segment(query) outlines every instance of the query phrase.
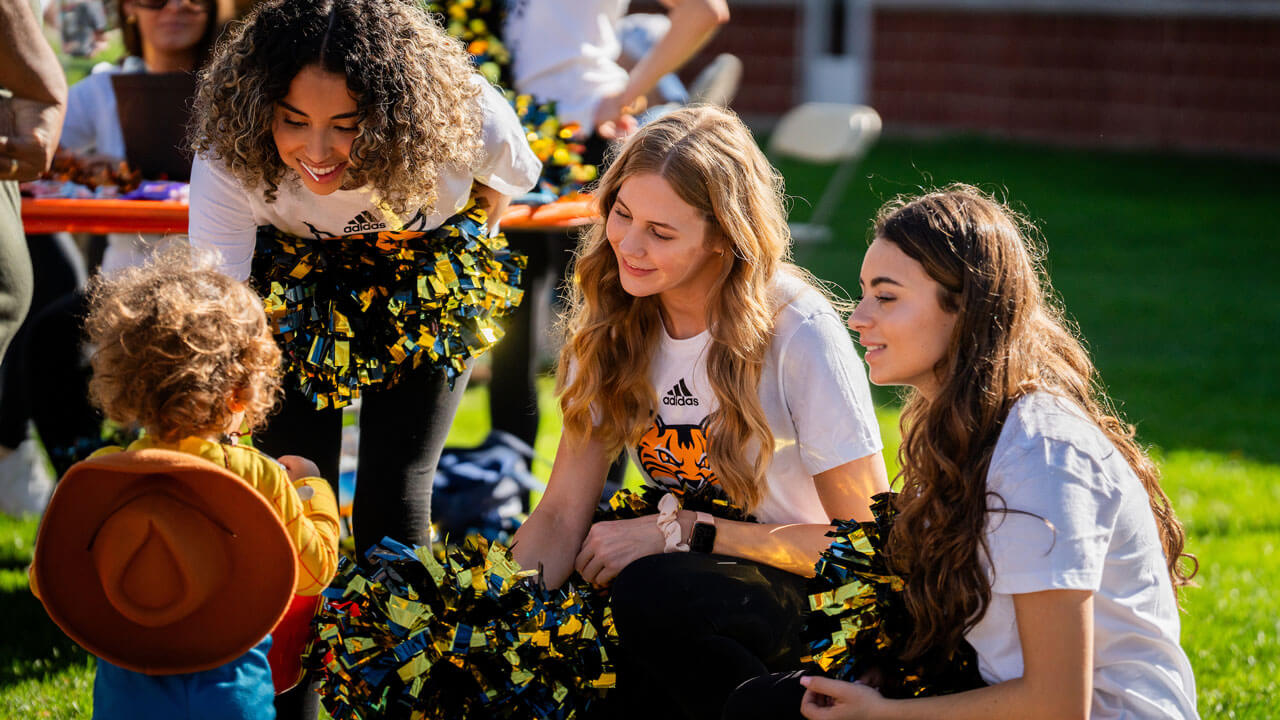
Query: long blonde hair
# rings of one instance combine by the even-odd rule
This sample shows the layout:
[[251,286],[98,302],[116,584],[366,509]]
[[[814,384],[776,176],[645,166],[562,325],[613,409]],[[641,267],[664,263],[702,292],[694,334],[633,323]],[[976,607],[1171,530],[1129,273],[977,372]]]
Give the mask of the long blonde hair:
[[609,217],[622,184],[634,174],[655,174],[663,177],[684,202],[702,214],[707,224],[706,244],[729,257],[711,289],[706,321],[711,335],[706,371],[719,405],[709,418],[709,461],[718,481],[734,502],[750,510],[764,497],[766,471],[772,459],[773,437],[757,392],[779,301],[774,294],[774,280],[779,272],[802,273],[789,264],[789,235],[784,207],[782,178],[759,150],[752,135],[735,114],[720,108],[704,106],[681,109],[644,126],[622,149],[596,188],[600,219],[582,239],[576,255],[569,313],[565,322],[566,342],[560,354],[558,390],[566,430],[573,435],[601,440],[611,453],[638,442],[658,412],[658,397],[649,379],[650,360],[663,330],[658,297],[632,297],[621,287],[616,256],[606,236],[604,220]]

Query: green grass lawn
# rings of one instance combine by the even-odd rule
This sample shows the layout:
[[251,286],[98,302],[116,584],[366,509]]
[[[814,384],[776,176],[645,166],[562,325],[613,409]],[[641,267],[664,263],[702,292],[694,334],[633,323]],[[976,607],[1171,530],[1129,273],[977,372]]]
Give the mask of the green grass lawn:
[[[1053,282],[1086,338],[1108,387],[1162,464],[1166,487],[1189,532],[1189,548],[1201,561],[1200,587],[1186,592],[1183,641],[1196,671],[1203,717],[1271,718],[1280,647],[1280,602],[1270,590],[1280,586],[1280,387],[1276,359],[1280,354],[1280,297],[1271,290],[1280,267],[1271,208],[1280,194],[1280,167],[1273,163],[1215,158],[1055,149],[969,138],[930,141],[886,139],[865,160],[833,224],[835,242],[798,249],[799,262],[853,292],[871,214],[888,197],[961,179],[1000,194],[1038,223],[1045,238]],[[53,627],[26,588],[25,572],[36,523],[0,517],[0,586],[8,631],[0,635],[0,717],[88,717],[93,661]],[[486,432],[484,387],[469,391],[450,443],[476,443]],[[897,400],[892,390],[875,391],[891,467],[897,442]],[[544,459],[553,457],[558,431],[549,385],[544,387],[544,419],[537,450]],[[824,174],[784,165],[793,196],[817,197]],[[538,462],[534,471],[545,477],[550,467]],[[807,215],[803,202],[796,202],[795,216]]]

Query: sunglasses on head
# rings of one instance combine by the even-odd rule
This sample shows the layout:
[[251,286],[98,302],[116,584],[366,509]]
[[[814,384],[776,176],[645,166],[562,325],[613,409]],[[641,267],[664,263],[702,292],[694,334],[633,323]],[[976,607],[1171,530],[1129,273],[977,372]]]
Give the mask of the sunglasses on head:
[[211,8],[211,0],[133,0],[133,3],[138,7],[151,10],[160,10],[172,3],[177,4],[179,6],[186,5],[198,11],[209,11]]

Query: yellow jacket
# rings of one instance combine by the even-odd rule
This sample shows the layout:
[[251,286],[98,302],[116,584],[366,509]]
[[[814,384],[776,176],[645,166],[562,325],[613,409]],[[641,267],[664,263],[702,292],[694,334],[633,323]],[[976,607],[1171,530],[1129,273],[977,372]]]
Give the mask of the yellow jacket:
[[[267,499],[283,523],[296,552],[299,565],[295,594],[313,596],[324,590],[335,576],[338,562],[339,525],[337,501],[329,484],[323,478],[309,477],[290,482],[286,469],[276,460],[251,447],[222,444],[196,437],[188,437],[176,443],[163,443],[149,437],[144,437],[130,444],[129,451],[154,448],[180,451],[200,457],[226,468],[243,478]],[[96,451],[93,456],[122,451],[119,446],[109,446]]]

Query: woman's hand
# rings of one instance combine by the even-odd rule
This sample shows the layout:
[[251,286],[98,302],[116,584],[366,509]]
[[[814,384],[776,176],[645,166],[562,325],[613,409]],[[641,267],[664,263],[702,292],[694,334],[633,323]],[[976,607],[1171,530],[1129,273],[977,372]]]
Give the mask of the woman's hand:
[[489,219],[487,224],[491,235],[500,223],[502,216],[508,209],[511,197],[477,181],[473,181],[470,196],[481,208],[485,209]]
[[594,523],[588,533],[575,562],[575,569],[589,582],[598,587],[606,587],[629,564],[639,558],[664,552],[664,539],[657,525],[655,515],[631,519]]
[[634,102],[628,104],[621,92],[616,94],[604,96],[597,106],[593,122],[597,134],[608,140],[623,140],[638,127],[635,115],[644,110],[645,102],[643,97],[636,98]]
[[807,688],[800,709],[802,715],[810,720],[862,720],[878,717],[878,712],[887,702],[875,688],[861,681],[853,683],[816,676],[805,676],[799,681]]

